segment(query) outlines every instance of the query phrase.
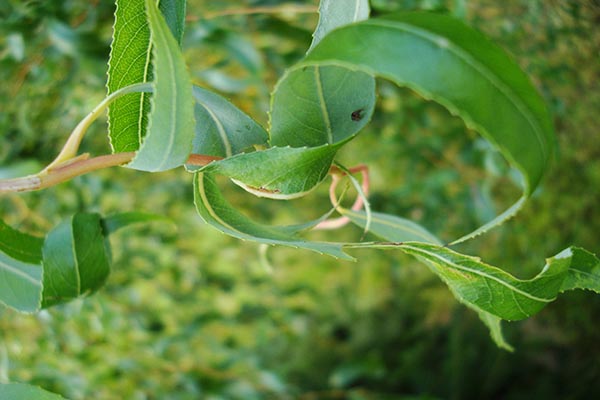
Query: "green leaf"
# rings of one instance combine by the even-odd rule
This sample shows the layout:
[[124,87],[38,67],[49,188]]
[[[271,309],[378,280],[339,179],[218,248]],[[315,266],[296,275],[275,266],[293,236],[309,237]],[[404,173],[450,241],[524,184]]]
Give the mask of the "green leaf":
[[[553,301],[560,291],[578,288],[600,291],[600,261],[592,254],[576,248],[569,248],[547,260],[547,264],[537,276],[528,280],[518,279],[500,269],[481,262],[479,258],[463,255],[445,247],[415,242],[407,242],[398,246],[405,252],[415,256],[426,263],[441,278],[445,281],[458,299],[477,311],[484,311],[506,320],[520,320],[531,316]],[[575,280],[583,271],[591,277],[584,280]],[[570,276],[575,283],[564,283]]]
[[275,147],[260,151],[238,155],[214,162],[204,167],[202,171],[217,173],[230,177],[235,183],[257,196],[278,199],[288,199],[301,197],[311,190],[326,177],[336,152],[339,146],[324,145],[319,147],[307,148]]
[[[259,196],[280,199],[288,199],[304,195],[324,179],[339,147],[356,133],[368,122],[374,107],[374,78],[367,74],[336,67],[315,67],[308,70],[302,68],[289,70],[279,82],[272,97],[270,143],[273,147],[268,150],[230,156],[262,140],[262,132],[257,132],[254,138],[247,134],[232,135],[245,123],[239,120],[246,117],[236,109],[228,110],[228,114],[233,115],[234,129],[225,126],[221,104],[213,104],[211,109],[204,106],[198,118],[210,122],[196,125],[200,128],[196,138],[194,152],[229,157],[221,161],[215,162],[199,170],[226,175],[248,191]],[[368,3],[362,0],[334,4],[328,1],[323,1],[318,36],[336,27],[368,16]],[[352,7],[352,13],[339,13],[342,3]],[[196,99],[202,94],[206,97],[199,102],[205,106],[207,93],[196,91]],[[215,100],[223,101],[211,95]]]
[[518,320],[526,318],[536,313],[546,305],[554,300],[569,267],[569,260],[562,257],[550,259],[548,264],[540,274],[531,280],[520,280],[500,269],[483,263],[479,258],[461,254],[444,247],[416,242],[407,242],[400,245],[401,250],[415,256],[426,263],[450,288],[459,300],[478,311],[482,310],[506,320]]
[[64,221],[48,233],[43,246],[43,276],[42,307],[47,307],[91,294],[103,286],[110,273],[111,254],[107,236],[117,230],[136,223],[145,223],[165,218],[153,214],[137,212],[115,214],[102,219],[100,215],[93,213],[78,213],[68,220]]
[[26,263],[9,257],[4,253],[0,251],[0,302],[10,307],[22,312],[34,312],[39,309],[41,296],[40,294],[41,288],[42,268],[41,264]]
[[176,41],[162,15],[153,0],[146,0],[146,9],[151,35],[154,75],[154,91],[152,99],[152,109],[149,118],[147,135],[137,154],[128,167],[146,171],[162,171],[177,167],[184,164],[192,150],[192,144],[194,137],[194,113],[191,84],[183,56]]
[[[375,80],[368,74],[334,66],[328,67],[292,68],[287,71],[277,84],[271,98],[270,125],[270,145],[275,146],[310,147],[339,143],[357,134],[369,121],[373,112],[375,103]],[[319,9],[320,17],[309,52],[329,32],[338,27],[368,18],[369,10],[368,0],[322,0]]]
[[[314,67],[309,69],[295,68],[288,71],[277,84],[271,100],[270,125],[270,150],[240,155],[211,164],[206,170],[228,176],[245,189],[259,196],[281,199],[288,199],[304,195],[324,179],[340,146],[359,131],[368,121],[373,111],[375,100],[375,81],[370,75],[337,67]],[[368,3],[361,1],[322,2],[321,16],[314,43],[325,33],[338,26],[356,21],[368,15]],[[339,13],[342,2],[353,9],[351,13]]]
[[355,72],[345,68],[312,66],[294,68],[287,71],[277,85],[272,96],[270,119],[270,144],[274,146],[311,147],[327,144],[336,144],[354,136],[367,124],[371,117],[375,103],[375,82],[372,76],[361,72]]
[[[376,212],[372,212],[371,217],[369,231],[384,240],[392,242],[418,241],[426,243],[439,244],[443,244],[440,240],[424,228],[416,223],[406,219],[391,215]],[[362,211],[356,211],[339,207],[338,212],[347,217],[355,224],[362,228],[366,227],[368,218],[366,213]]]
[[159,0],[158,6],[172,34],[180,47],[183,38],[185,23],[186,6],[187,0]]
[[571,252],[572,256],[572,264],[564,281],[561,287],[561,292],[574,289],[581,289],[590,290],[600,294],[600,263],[596,256],[584,249],[576,247],[572,247],[564,251]]
[[500,223],[515,214],[540,181],[555,150],[555,140],[550,117],[542,99],[526,76],[512,59],[482,35],[459,21],[446,16],[426,13],[406,13],[383,18],[373,19],[337,29],[326,36],[297,67],[309,69],[314,67],[335,66],[358,70],[386,78],[401,86],[407,86],[428,99],[435,100],[463,119],[468,127],[481,133],[524,175],[525,183],[523,198],[508,210],[486,225],[455,242],[472,237]]
[[33,385],[18,383],[10,383],[6,384],[0,384],[0,399],[13,400],[65,400],[65,398],[56,394],[51,393]]
[[415,256],[426,263],[450,288],[458,300],[475,310],[489,329],[492,337],[499,347],[512,351],[512,347],[504,339],[501,328],[501,320],[518,320],[532,316],[555,299],[560,292],[575,289],[585,289],[600,293],[600,260],[593,254],[583,249],[575,247],[568,248],[548,260],[546,265],[536,277],[528,280],[517,279],[504,271],[481,262],[479,258],[463,255],[444,247],[416,242],[399,244],[399,248],[405,252]]
[[370,10],[368,0],[321,0],[319,7],[319,12],[320,18],[316,29],[313,35],[313,39],[309,51],[316,45],[331,31],[341,26],[358,21],[365,20],[369,17]]
[[[151,50],[150,35],[143,1],[121,0],[116,0],[115,24],[109,62],[107,87],[109,94],[132,84],[151,81]],[[133,93],[116,100],[109,106],[109,136],[113,153],[133,151],[137,150],[146,133],[147,115],[150,109],[150,93]]]
[[[116,0],[116,8],[110,57],[108,65],[108,75],[107,86],[109,95],[120,89],[133,84],[152,81],[153,72],[150,33],[144,0]],[[149,114],[151,93],[133,93],[116,100],[109,106],[109,136],[113,153],[134,151],[138,150],[146,134]],[[159,6],[165,17],[168,25],[175,38],[180,44],[183,33],[185,14],[185,0],[161,0]]]
[[44,240],[15,230],[0,220],[0,302],[21,312],[33,312],[39,309],[41,300],[42,256],[41,248]]
[[199,172],[195,174],[194,194],[195,204],[199,214],[206,223],[231,236],[244,240],[250,240],[269,245],[280,245],[311,250],[321,254],[326,254],[340,259],[351,260],[354,259],[343,252],[341,244],[318,242],[311,242],[303,239],[295,234],[294,229],[304,229],[306,225],[298,226],[293,228],[285,227],[266,226],[253,221],[231,206],[221,194],[212,174]]
[[42,306],[47,307],[74,299],[80,296],[92,293],[104,284],[110,272],[109,258],[102,230],[101,217],[97,214],[80,213],[63,222],[53,229],[47,236],[43,247],[44,265]]
[[[261,126],[223,97],[194,85],[193,92],[195,103],[195,111],[196,127],[192,153],[224,157],[229,157],[250,148],[254,145],[266,145],[268,138],[268,134]],[[187,169],[192,171],[199,168],[188,164]]]
[[110,247],[106,239],[109,234],[131,224],[153,221],[165,218],[152,214],[137,212],[116,214],[102,219],[98,214],[82,213],[76,214],[50,231],[44,240],[15,230],[0,220],[0,302],[18,311],[29,313],[94,292],[103,285],[110,272]]
[[0,221],[0,251],[11,257],[24,262],[33,263],[39,263],[42,258],[42,253],[41,249],[43,244],[43,239],[23,233],[14,229],[1,220]]

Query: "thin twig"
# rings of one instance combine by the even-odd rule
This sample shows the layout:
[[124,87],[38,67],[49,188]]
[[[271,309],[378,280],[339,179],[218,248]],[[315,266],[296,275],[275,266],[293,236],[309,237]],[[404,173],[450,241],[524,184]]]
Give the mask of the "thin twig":
[[[329,195],[332,206],[337,209],[340,205],[340,202],[337,197],[336,193],[336,189],[341,177],[347,174],[345,171],[334,165],[332,165],[330,169],[330,173],[332,177],[332,182],[329,191]],[[351,220],[347,217],[343,216],[338,218],[323,221],[316,225],[314,229],[319,230],[330,230],[337,229],[346,225]],[[369,191],[370,183],[368,171],[368,166],[364,165],[358,165],[347,170],[353,174],[360,172],[362,177],[362,182],[361,186],[366,197]],[[363,197],[359,194],[351,208],[352,210],[357,211],[361,210],[364,205]]]
[[268,7],[238,8],[206,13],[202,16],[188,16],[185,21],[192,22],[204,19],[206,20],[229,16],[249,15],[260,14],[310,14],[318,12],[318,7],[310,5],[302,5],[286,4],[288,5],[283,5]]

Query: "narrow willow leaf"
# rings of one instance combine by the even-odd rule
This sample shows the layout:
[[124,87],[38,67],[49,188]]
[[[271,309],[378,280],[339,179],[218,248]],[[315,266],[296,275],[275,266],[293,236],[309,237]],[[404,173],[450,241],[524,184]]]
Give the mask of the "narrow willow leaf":
[[298,236],[288,227],[278,227],[262,225],[253,221],[231,206],[221,194],[213,176],[209,173],[197,172],[195,176],[194,195],[196,208],[199,214],[206,223],[231,236],[244,240],[250,240],[269,245],[280,245],[311,250],[321,254],[326,254],[340,259],[351,260],[354,259],[343,252],[341,244],[307,241]]
[[[369,231],[382,239],[386,241],[395,242],[416,241],[441,245],[441,241],[423,227],[416,223],[406,219],[391,215],[376,212],[372,212]],[[338,210],[341,214],[347,217],[355,224],[364,229],[367,223],[367,214],[362,211],[356,211],[340,207]]]
[[15,230],[0,220],[0,303],[22,312],[33,312],[39,309],[41,300],[42,257],[41,250],[43,242],[41,238],[34,237]]
[[0,302],[20,312],[32,312],[94,292],[103,285],[110,271],[110,248],[106,237],[117,230],[135,223],[145,223],[165,218],[152,214],[137,212],[129,212],[102,218],[97,214],[79,213],[64,221],[48,233],[45,240],[15,230],[0,220]]
[[354,22],[365,20],[369,17],[370,10],[368,0],[321,0],[319,7],[319,12],[320,18],[316,29],[313,35],[313,39],[309,51],[325,37],[331,31],[341,26]]
[[0,384],[0,399],[13,400],[65,400],[65,398],[56,394],[44,390],[38,387],[31,385],[19,383]]
[[147,171],[162,171],[177,167],[184,164],[192,150],[192,144],[194,137],[194,114],[191,84],[183,56],[176,41],[162,15],[153,0],[146,0],[146,9],[151,35],[154,75],[154,91],[152,99],[152,109],[149,118],[147,135],[136,156],[127,167]]
[[[537,276],[528,280],[522,280],[514,277],[502,270],[481,262],[479,258],[463,255],[447,248],[430,244],[414,242],[408,242],[400,245],[400,249],[407,253],[415,256],[426,263],[450,288],[459,300],[479,312],[484,311],[505,320],[520,320],[535,314],[556,298],[571,268],[578,269],[581,265],[572,265],[573,257],[573,249],[568,249],[547,260],[547,264]],[[589,253],[585,258],[593,261],[598,269],[599,260]],[[585,288],[600,290],[598,286]]]
[[336,152],[339,146],[325,146],[310,148],[273,147],[263,151],[241,154],[218,161],[212,163],[202,169],[203,171],[221,174],[230,178],[237,184],[257,196],[278,199],[288,199],[302,196],[311,190],[326,177]]
[[[116,0],[115,24],[109,62],[107,86],[109,94],[131,84],[151,81],[151,54],[150,33],[147,23],[144,1],[140,0]],[[109,137],[113,153],[133,151],[137,150],[146,132],[147,120],[147,115],[150,109],[149,93],[134,93],[116,100],[109,108]]]
[[307,69],[326,66],[338,66],[361,71],[386,78],[401,86],[407,86],[428,99],[435,100],[465,121],[466,125],[482,134],[523,174],[525,182],[523,198],[493,221],[455,242],[463,241],[484,231],[514,215],[542,178],[555,149],[555,140],[550,117],[544,103],[526,76],[512,59],[482,35],[455,19],[442,15],[419,13],[408,13],[377,19],[373,19],[337,29],[326,36],[297,67]]
[[[107,83],[108,93],[111,94],[124,87],[137,83],[148,82],[152,80],[152,73],[150,31],[146,14],[144,0],[116,0],[116,8],[110,57],[108,65],[108,78]],[[116,100],[109,108],[109,136],[112,148],[114,153],[120,152],[137,151],[145,136],[148,122],[147,116],[150,110],[150,93],[134,93]],[[180,43],[183,33],[185,10],[185,0],[162,0],[159,5],[174,36]]]
[[44,265],[42,306],[47,307],[74,299],[93,292],[103,285],[110,272],[109,260],[102,230],[101,217],[97,214],[80,213],[61,223],[48,234],[43,247]]
[[[223,97],[204,89],[194,86],[193,93],[195,104],[195,117],[196,121],[195,136],[193,144],[193,153],[224,157],[229,157],[257,145],[266,145],[268,138],[268,133],[261,126]],[[187,165],[187,170],[197,170],[197,166]]]
[[96,213],[78,213],[68,220],[64,221],[48,233],[43,246],[43,280],[42,307],[47,307],[91,294],[100,288],[105,282],[110,272],[111,254],[107,236],[119,229],[138,223],[145,223],[165,218],[154,214],[138,212],[128,212],[102,218]]
[[593,254],[583,249],[575,247],[568,248],[548,260],[546,265],[537,276],[529,280],[520,280],[499,269],[483,263],[478,258],[462,255],[444,247],[414,242],[398,245],[402,250],[424,261],[450,288],[457,299],[476,311],[480,318],[489,329],[493,339],[499,347],[512,351],[513,349],[506,341],[502,334],[501,319],[514,320],[526,318],[536,313],[555,298],[559,292],[576,289],[584,289],[600,293],[600,260]]

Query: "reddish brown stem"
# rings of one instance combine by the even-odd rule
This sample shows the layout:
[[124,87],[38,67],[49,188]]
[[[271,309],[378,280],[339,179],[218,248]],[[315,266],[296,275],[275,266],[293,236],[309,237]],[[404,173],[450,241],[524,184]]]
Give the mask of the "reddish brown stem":
[[[330,200],[333,207],[338,208],[340,204],[335,192],[341,177],[347,174],[345,171],[334,165],[330,169],[330,173],[332,177],[332,182],[330,186],[329,193]],[[343,216],[341,217],[320,222],[315,228],[318,230],[331,230],[340,228],[347,224],[351,220],[347,217]],[[353,174],[360,172],[362,177],[362,183],[361,185],[365,196],[368,196],[370,184],[368,170],[368,166],[364,165],[358,165],[358,166],[350,168],[347,171]],[[351,209],[357,211],[363,208],[364,204],[362,196],[359,193]]]

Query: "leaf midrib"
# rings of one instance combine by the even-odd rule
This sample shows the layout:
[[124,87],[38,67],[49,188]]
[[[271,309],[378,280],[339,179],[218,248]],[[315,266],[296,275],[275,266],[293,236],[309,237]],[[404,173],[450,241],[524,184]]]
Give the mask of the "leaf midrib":
[[41,282],[37,281],[37,280],[26,273],[8,264],[1,260],[0,261],[0,267],[10,273],[14,275],[17,275],[23,278],[36,286],[41,287]]
[[[173,115],[170,119],[170,127],[168,136],[169,138],[168,144],[162,160],[157,168],[158,169],[162,169],[170,157],[174,145],[177,120]],[[151,32],[151,35],[156,35],[157,39],[161,41],[165,46],[166,49],[169,46],[168,41],[164,28],[160,23],[160,19],[155,7],[149,7],[151,17],[156,20],[156,25],[160,28],[155,30],[157,32]],[[169,65],[169,70],[175,71],[175,63],[171,53],[168,51],[165,52],[166,57],[166,61]],[[176,110],[177,100],[177,93],[170,93],[171,97],[171,110]],[[170,75],[171,85],[172,88],[176,87],[176,74],[174,73]],[[156,67],[158,71],[158,65]],[[156,85],[157,89],[158,85]]]
[[324,122],[327,135],[327,143],[332,144],[333,142],[333,136],[330,118],[329,114],[325,100],[321,78],[320,73],[320,67],[314,66],[314,71],[316,86],[317,93],[319,101],[320,110],[323,117],[323,122]]
[[226,157],[232,157],[232,146],[226,131],[223,125],[214,112],[207,105],[200,101],[196,97],[196,102],[206,110],[215,124],[220,137],[225,148]]
[[354,14],[352,19],[354,22],[358,21],[358,17],[360,9],[360,0],[356,0],[355,3],[355,7]]
[[[390,222],[373,215],[370,221],[374,222],[411,233],[423,239],[430,240],[434,241],[434,243],[439,243],[439,241],[433,237],[425,234],[425,233],[413,228],[408,228],[404,226],[400,227]],[[358,219],[363,220],[367,220],[366,216],[353,210],[344,208],[340,208],[341,214],[348,214],[353,216]]]

